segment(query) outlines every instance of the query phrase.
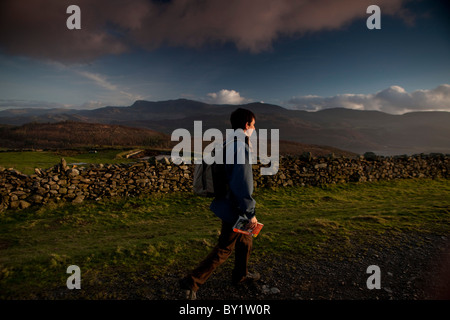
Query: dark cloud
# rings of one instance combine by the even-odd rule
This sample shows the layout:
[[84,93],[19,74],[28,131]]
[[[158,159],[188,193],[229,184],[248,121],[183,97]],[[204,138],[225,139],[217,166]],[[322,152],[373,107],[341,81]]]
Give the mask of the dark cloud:
[[[23,55],[64,62],[86,62],[106,54],[121,54],[136,46],[151,50],[162,45],[198,47],[210,43],[234,43],[238,49],[253,52],[259,52],[270,48],[274,40],[281,36],[301,35],[308,32],[336,29],[343,27],[356,19],[368,17],[366,10],[370,4],[380,5],[383,15],[395,15],[409,21],[410,17],[402,7],[404,0],[316,0],[180,0],[151,2],[147,0],[124,1],[120,0],[35,0],[31,1],[13,0],[2,0],[0,27],[0,46],[6,53]],[[81,9],[81,30],[67,30],[66,25],[67,15],[66,10],[70,4],[77,4]]]
[[129,2],[114,0],[98,0],[94,1],[80,0],[76,1],[81,10],[81,30],[69,30],[66,26],[66,21],[69,16],[66,12],[67,7],[75,2],[64,0],[55,0],[11,1],[3,1],[0,23],[0,46],[6,53],[29,56],[41,59],[45,59],[63,62],[87,62],[106,54],[119,54],[128,50],[129,45],[125,35],[114,31],[127,30],[133,30],[139,18],[145,11],[139,11],[140,6],[138,1],[133,1],[132,6]]

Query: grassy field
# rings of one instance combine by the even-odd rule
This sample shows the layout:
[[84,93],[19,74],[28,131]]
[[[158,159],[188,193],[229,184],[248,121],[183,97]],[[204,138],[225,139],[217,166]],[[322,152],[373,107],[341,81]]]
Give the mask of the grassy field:
[[97,153],[92,153],[88,150],[81,149],[77,150],[45,151],[11,152],[0,152],[0,166],[7,168],[13,168],[25,174],[34,174],[34,168],[39,168],[46,169],[60,163],[62,157],[66,160],[68,164],[75,163],[91,163],[95,164],[104,163],[124,163],[136,161],[137,160],[123,158],[119,155],[125,152],[123,149],[99,149]]
[[[87,202],[79,205],[55,204],[40,208],[29,208],[20,212],[6,211],[0,215],[0,299],[23,298],[27,299],[42,298],[62,299],[73,296],[74,292],[66,288],[67,275],[66,270],[69,265],[77,265],[81,269],[83,290],[79,290],[76,298],[97,299],[113,299],[118,297],[114,287],[120,283],[134,284],[145,283],[150,279],[190,268],[208,253],[215,244],[219,233],[220,223],[209,210],[210,200],[185,193],[175,193],[166,195],[154,195],[143,198],[118,199],[98,202]],[[373,241],[383,241],[388,245],[393,245],[391,235],[400,233],[437,234],[450,235],[450,182],[446,180],[401,180],[388,182],[336,185],[325,187],[295,187],[272,190],[266,189],[256,190],[257,214],[260,221],[265,224],[261,234],[254,242],[255,259],[262,261],[266,256],[294,257],[298,259],[312,259],[323,252],[342,257],[349,253],[354,245],[369,244]]]

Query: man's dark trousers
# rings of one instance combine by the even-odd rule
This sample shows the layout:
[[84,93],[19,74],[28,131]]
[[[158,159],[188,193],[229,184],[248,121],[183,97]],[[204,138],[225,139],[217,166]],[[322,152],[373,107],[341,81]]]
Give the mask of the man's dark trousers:
[[197,291],[200,285],[204,284],[217,267],[227,260],[232,253],[234,248],[235,254],[235,266],[232,273],[232,282],[238,282],[246,277],[248,270],[248,263],[253,241],[252,236],[234,232],[232,224],[222,221],[221,233],[219,237],[218,243],[210,253],[185,279],[190,285],[192,290]]

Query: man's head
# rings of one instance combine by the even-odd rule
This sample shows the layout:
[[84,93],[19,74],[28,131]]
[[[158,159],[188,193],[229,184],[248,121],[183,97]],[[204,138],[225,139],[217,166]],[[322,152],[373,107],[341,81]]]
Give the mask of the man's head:
[[254,126],[255,124],[255,116],[252,111],[245,109],[241,108],[239,108],[232,112],[230,119],[231,124],[233,129],[235,130],[240,128],[241,129],[250,137],[252,133],[255,128]]

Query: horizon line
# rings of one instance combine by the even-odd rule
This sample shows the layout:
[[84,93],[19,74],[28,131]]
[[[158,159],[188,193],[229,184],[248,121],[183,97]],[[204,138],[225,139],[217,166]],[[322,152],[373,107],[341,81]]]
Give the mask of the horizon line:
[[[138,102],[160,103],[174,101],[185,101],[194,102],[210,106],[233,107],[245,106],[258,104],[278,107],[290,111],[296,111],[312,113],[333,110],[344,110],[366,112],[377,112],[394,116],[399,116],[414,113],[433,113],[442,112],[449,113],[450,111],[444,110],[427,110],[409,111],[402,113],[393,113],[377,110],[367,110],[350,108],[338,107],[327,108],[316,110],[310,110],[290,108],[281,105],[259,101],[248,102],[239,104],[225,104],[211,103],[199,100],[183,98],[174,98],[176,99],[158,100],[142,100],[144,99],[135,100],[131,105],[107,105],[96,108],[79,108],[83,106],[62,105],[59,106],[55,105],[56,103],[47,102],[29,101],[31,103],[40,104],[37,106],[18,106],[0,107],[0,112],[9,111],[38,110],[46,110],[87,111],[92,111],[107,108],[130,108]],[[47,104],[51,106],[42,106],[42,104]],[[25,101],[23,100],[11,100],[14,101]]]

